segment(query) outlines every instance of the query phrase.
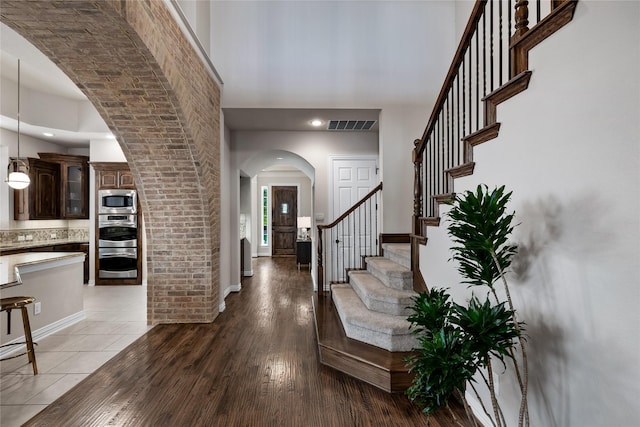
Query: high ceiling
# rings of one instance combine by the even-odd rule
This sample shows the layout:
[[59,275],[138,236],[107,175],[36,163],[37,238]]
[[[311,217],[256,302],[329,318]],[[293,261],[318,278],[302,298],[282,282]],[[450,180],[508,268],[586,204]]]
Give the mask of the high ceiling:
[[[211,60],[224,82],[222,103],[227,125],[234,130],[316,130],[308,125],[310,119],[377,119],[379,110],[391,106],[428,106],[436,96],[453,51],[455,1],[362,1],[338,0],[316,1],[217,1],[210,2],[211,28],[206,30],[210,37]],[[21,86],[27,91],[40,92],[77,103],[84,109],[85,97],[54,64],[21,37],[4,25],[0,29],[0,74],[3,84],[16,81],[16,59],[21,58]],[[51,128],[62,144],[87,146],[89,138],[105,137],[106,125],[80,130],[22,121],[21,132],[42,138],[43,128]],[[11,119],[4,98],[0,126],[15,130],[16,121]],[[198,33],[201,17],[190,17],[186,14]],[[195,0],[180,0],[184,4]]]

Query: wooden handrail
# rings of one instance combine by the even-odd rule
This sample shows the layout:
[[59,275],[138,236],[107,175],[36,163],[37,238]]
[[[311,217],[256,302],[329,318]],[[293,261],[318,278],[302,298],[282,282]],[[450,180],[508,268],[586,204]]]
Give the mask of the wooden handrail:
[[328,229],[334,227],[350,214],[363,204],[376,193],[382,189],[383,185],[382,181],[379,184],[359,201],[334,221],[330,224],[326,225],[317,225],[318,230]]
[[[338,226],[345,221],[349,221],[350,215],[361,212],[358,209],[362,207],[366,213],[366,207],[365,203],[371,200],[383,187],[383,183],[381,182],[360,200],[330,224],[324,225],[317,225],[318,232],[317,237],[318,241],[317,254],[317,274],[318,294],[322,295],[324,291],[325,273],[325,249],[323,231],[327,230],[328,235],[334,233]],[[363,259],[363,256],[377,256],[377,245],[375,251],[367,251],[365,243],[364,251],[362,246],[353,246],[352,256],[330,264],[336,268],[327,275],[329,279],[337,277],[335,273],[339,270],[345,269],[347,271],[357,266],[355,265],[358,259]],[[365,218],[365,223],[364,230],[369,229],[369,232],[377,230],[377,220],[367,228]],[[354,241],[360,241],[360,237],[356,237]],[[338,244],[340,240],[338,239],[334,242]],[[352,229],[355,233],[356,226]],[[368,208],[371,209],[371,202]],[[326,261],[331,263],[331,260]]]
[[[422,136],[414,141],[413,157],[414,169],[414,206],[412,218],[412,230],[414,243],[426,244],[426,226],[439,224],[439,204],[451,197],[454,191],[453,180],[474,173],[473,147],[497,137],[500,124],[497,120],[496,106],[527,88],[531,74],[528,70],[528,54],[531,49],[571,21],[578,0],[548,0],[548,9],[542,10],[543,0],[533,2],[525,0],[476,0]],[[416,247],[412,251],[412,267],[415,271],[419,266],[413,258],[418,253]],[[533,6],[529,15],[529,2]],[[502,19],[506,10],[506,20]]]
[[438,116],[446,100],[451,87],[458,73],[458,71],[464,59],[465,54],[471,43],[479,21],[483,15],[487,0],[477,0],[471,13],[470,18],[466,26],[452,63],[445,78],[443,85],[436,101],[419,145],[416,146],[417,153],[420,154],[424,151],[429,134],[433,131]]

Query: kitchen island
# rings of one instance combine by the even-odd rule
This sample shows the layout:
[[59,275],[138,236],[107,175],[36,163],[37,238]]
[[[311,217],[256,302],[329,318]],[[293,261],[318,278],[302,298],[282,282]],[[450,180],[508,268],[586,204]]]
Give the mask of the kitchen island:
[[[81,252],[31,252],[4,256],[0,256],[0,298],[18,296],[32,296],[37,301],[29,307],[29,315],[33,338],[36,341],[60,330],[85,318],[83,307],[83,266],[85,254]],[[23,340],[22,319],[18,312],[11,312],[11,335],[7,335],[7,312],[0,315],[0,344]],[[0,350],[0,357],[10,352],[15,351],[15,347],[5,347]]]

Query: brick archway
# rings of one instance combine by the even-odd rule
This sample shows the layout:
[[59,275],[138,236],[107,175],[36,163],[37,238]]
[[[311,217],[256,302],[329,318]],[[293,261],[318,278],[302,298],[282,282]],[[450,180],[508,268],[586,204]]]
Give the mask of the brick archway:
[[148,267],[148,323],[210,322],[218,315],[219,239],[220,196],[219,191],[220,91],[181,32],[162,0],[114,0],[92,1],[64,0],[2,0],[0,7],[1,20],[32,43],[62,69],[87,96],[117,138],[133,171],[145,215]]

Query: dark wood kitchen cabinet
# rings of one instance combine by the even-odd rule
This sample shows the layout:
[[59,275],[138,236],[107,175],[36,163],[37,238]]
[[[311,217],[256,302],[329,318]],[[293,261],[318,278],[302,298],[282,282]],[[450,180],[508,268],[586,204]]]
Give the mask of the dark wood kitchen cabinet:
[[39,153],[40,159],[47,161],[58,163],[61,171],[60,184],[60,201],[61,217],[64,219],[85,219],[89,218],[89,188],[88,157],[84,156],[63,155],[55,153]]
[[14,219],[19,220],[37,220],[60,219],[60,199],[59,195],[60,175],[60,165],[34,158],[28,158],[30,183],[28,187],[22,190],[14,190]]
[[96,162],[92,164],[96,172],[96,177],[97,189],[135,189],[135,185],[132,172],[131,172],[127,163],[108,163]]
[[53,153],[39,153],[39,158],[28,158],[31,183],[25,190],[14,190],[14,219],[19,220],[81,219],[89,218],[88,199],[88,157]]

